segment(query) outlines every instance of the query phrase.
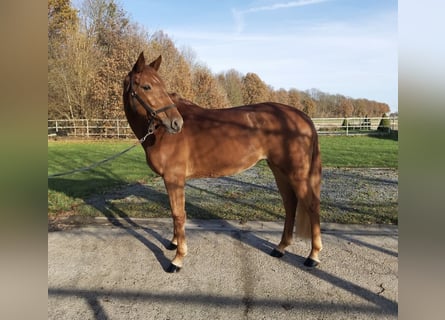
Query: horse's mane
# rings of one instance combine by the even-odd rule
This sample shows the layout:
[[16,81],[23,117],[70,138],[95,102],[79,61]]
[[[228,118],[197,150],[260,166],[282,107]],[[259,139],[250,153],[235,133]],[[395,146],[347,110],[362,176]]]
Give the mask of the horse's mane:
[[197,106],[196,104],[191,101],[186,99],[182,97],[177,93],[169,93],[170,98],[172,99],[174,103],[179,104],[177,103],[183,104]]
[[204,108],[189,100],[182,97],[177,93],[168,93],[170,97],[177,107],[179,111],[180,111],[182,116],[187,118],[191,116],[192,114],[194,115],[198,114],[202,111],[204,110],[208,112],[213,109],[208,109]]

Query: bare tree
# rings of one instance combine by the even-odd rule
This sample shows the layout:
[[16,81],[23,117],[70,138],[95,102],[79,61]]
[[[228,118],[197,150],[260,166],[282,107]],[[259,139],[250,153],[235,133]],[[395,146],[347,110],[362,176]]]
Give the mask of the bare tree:
[[224,73],[219,74],[217,78],[219,82],[226,92],[231,106],[237,106],[243,104],[242,81],[243,75],[239,72],[234,69],[230,69]]

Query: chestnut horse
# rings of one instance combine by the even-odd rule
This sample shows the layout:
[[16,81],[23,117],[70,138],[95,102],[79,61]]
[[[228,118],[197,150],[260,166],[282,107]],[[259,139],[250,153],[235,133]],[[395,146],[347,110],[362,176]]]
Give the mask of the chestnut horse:
[[287,246],[291,244],[295,222],[297,236],[311,238],[311,252],[304,264],[314,268],[319,262],[318,254],[322,248],[319,217],[320,203],[321,161],[317,134],[314,126],[309,117],[297,109],[281,104],[268,102],[225,109],[204,109],[186,100],[167,93],[164,83],[157,72],[161,63],[161,56],[147,66],[142,52],[135,64],[124,80],[123,100],[126,117],[135,135],[142,140],[147,162],[151,169],[162,177],[168,194],[174,225],[173,237],[169,248],[176,249],[176,254],[167,271],[176,273],[183,265],[183,260],[187,253],[185,234],[185,224],[186,220],[184,187],[186,179],[206,177],[217,177],[235,174],[252,167],[260,160],[265,159],[273,173],[282,198],[286,214],[281,242],[270,254],[276,257],[282,257]]

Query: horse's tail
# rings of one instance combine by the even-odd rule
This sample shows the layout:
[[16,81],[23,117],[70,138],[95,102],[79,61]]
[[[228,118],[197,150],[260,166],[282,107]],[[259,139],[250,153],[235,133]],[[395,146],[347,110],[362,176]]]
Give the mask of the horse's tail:
[[303,199],[299,199],[297,207],[296,226],[296,236],[302,238],[311,238],[312,232],[310,218],[310,214],[315,215],[319,222],[320,200],[321,178],[321,158],[318,139],[318,135],[314,127],[314,131],[312,145],[312,156],[309,174],[307,196]]

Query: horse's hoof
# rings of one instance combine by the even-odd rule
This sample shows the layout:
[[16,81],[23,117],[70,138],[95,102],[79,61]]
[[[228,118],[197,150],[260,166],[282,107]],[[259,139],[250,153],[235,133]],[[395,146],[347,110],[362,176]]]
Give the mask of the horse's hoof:
[[310,258],[307,258],[304,263],[304,266],[308,267],[313,268],[319,265],[319,262]]
[[166,272],[171,273],[176,273],[180,271],[181,269],[181,268],[171,263],[167,269]]
[[166,246],[166,249],[169,250],[175,250],[177,249],[177,245],[171,242],[170,241],[169,245]]
[[272,257],[280,258],[284,256],[284,253],[279,251],[280,250],[274,249],[273,250],[270,254]]

